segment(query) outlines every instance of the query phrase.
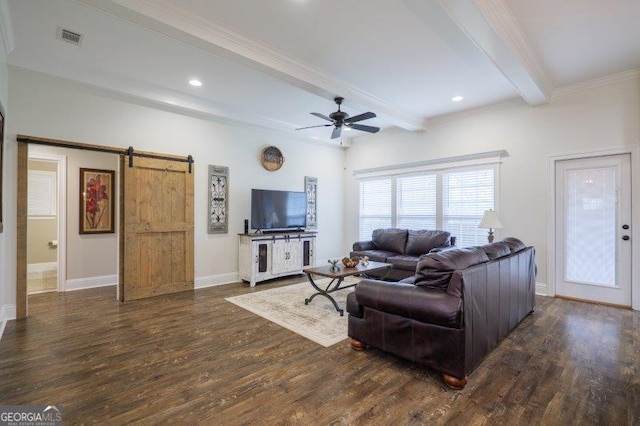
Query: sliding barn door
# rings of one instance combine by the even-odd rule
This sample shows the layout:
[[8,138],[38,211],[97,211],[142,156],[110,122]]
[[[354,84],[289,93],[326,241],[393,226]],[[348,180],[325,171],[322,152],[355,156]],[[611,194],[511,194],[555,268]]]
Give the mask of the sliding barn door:
[[121,166],[122,177],[121,188],[122,192],[120,266],[119,297],[121,301],[131,300],[184,291],[193,290],[194,282],[194,209],[193,171],[189,174],[189,165],[184,162],[153,159],[138,157],[133,157],[133,167],[129,167],[129,158],[123,155]]

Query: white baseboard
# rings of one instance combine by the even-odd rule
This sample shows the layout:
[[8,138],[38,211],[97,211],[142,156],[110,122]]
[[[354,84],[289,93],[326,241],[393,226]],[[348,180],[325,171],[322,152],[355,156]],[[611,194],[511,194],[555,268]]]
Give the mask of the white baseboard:
[[16,319],[16,306],[8,304],[0,307],[0,340],[1,340],[6,325],[8,321]]
[[549,296],[548,285],[547,283],[536,282],[536,289],[535,291],[536,295],[545,296]]
[[205,276],[203,277],[196,277],[194,285],[194,289],[199,289],[222,285],[239,282],[240,281],[238,272],[234,272],[230,273],[224,274]]
[[28,264],[27,267],[27,273],[32,273],[56,271],[58,266],[57,262],[48,262],[46,263],[38,263]]
[[76,279],[70,279],[66,281],[64,291],[73,291],[94,288],[109,286],[114,286],[118,284],[118,275],[108,275],[104,276],[89,277]]

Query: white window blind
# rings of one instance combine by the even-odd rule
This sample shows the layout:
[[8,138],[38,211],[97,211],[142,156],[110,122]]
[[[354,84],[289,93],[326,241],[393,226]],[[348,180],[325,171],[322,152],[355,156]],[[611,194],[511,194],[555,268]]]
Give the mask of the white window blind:
[[476,169],[448,170],[443,172],[443,228],[457,238],[456,245],[463,247],[483,244],[487,243],[487,230],[477,228],[483,216],[484,210],[495,209],[494,186],[495,179],[494,166]]
[[28,170],[28,216],[56,216],[56,173],[50,171]]
[[487,230],[477,228],[485,211],[491,209],[496,209],[496,187],[498,171],[498,162],[466,167],[447,168],[387,176],[373,177],[360,181],[360,209],[359,236],[360,240],[369,240],[374,229],[393,227],[405,229],[435,229],[446,230],[456,237],[456,245],[460,247],[479,245],[487,243]]
[[397,227],[405,229],[437,229],[436,216],[437,195],[436,184],[436,173],[434,173],[397,177],[396,185]]
[[380,228],[388,228],[392,226],[392,178],[383,178],[372,180],[364,180],[360,182],[360,207],[359,236],[360,240],[370,240],[373,230]]
[[616,287],[616,256],[607,255],[616,251],[616,237],[617,170],[616,166],[601,168],[585,169],[567,172],[566,177],[567,188],[565,197],[565,231],[566,235],[565,254],[565,280],[567,281]]

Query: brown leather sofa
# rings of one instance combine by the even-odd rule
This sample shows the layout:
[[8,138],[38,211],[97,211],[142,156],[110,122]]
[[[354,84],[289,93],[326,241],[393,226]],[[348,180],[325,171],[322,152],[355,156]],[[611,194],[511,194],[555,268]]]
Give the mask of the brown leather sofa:
[[[437,230],[413,230],[391,228],[373,230],[371,241],[362,241],[354,243],[350,257],[361,257],[366,256],[372,261],[391,263],[394,267],[389,271],[382,272],[386,280],[398,281],[414,275],[420,256],[426,254],[431,251],[449,247],[455,245],[455,237],[451,237],[449,232]],[[373,277],[379,278],[383,276],[372,273]]]
[[368,345],[442,372],[444,383],[455,389],[464,389],[468,376],[492,349],[524,318],[534,310],[535,280],[536,271],[534,247],[527,247],[518,239],[508,238],[503,241],[472,248],[456,248],[426,255],[420,259],[415,276],[399,282],[386,282],[368,279],[361,280],[347,299],[348,331],[353,349],[362,350]]

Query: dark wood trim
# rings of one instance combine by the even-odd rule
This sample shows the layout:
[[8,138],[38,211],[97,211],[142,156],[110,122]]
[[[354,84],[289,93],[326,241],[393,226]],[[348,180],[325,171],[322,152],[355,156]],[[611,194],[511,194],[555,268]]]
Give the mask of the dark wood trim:
[[[128,155],[128,148],[124,148],[86,143],[52,139],[18,134],[17,141],[23,143],[34,144],[57,147],[95,151],[123,155]],[[183,162],[192,163],[193,161],[192,156],[182,156],[145,151],[138,151],[134,150],[132,153],[133,156]]]
[[16,319],[22,319],[26,318],[28,313],[27,306],[27,208],[28,196],[27,192],[28,172],[28,145],[24,144],[18,144],[17,161],[17,220],[16,224],[17,228],[16,290]]

